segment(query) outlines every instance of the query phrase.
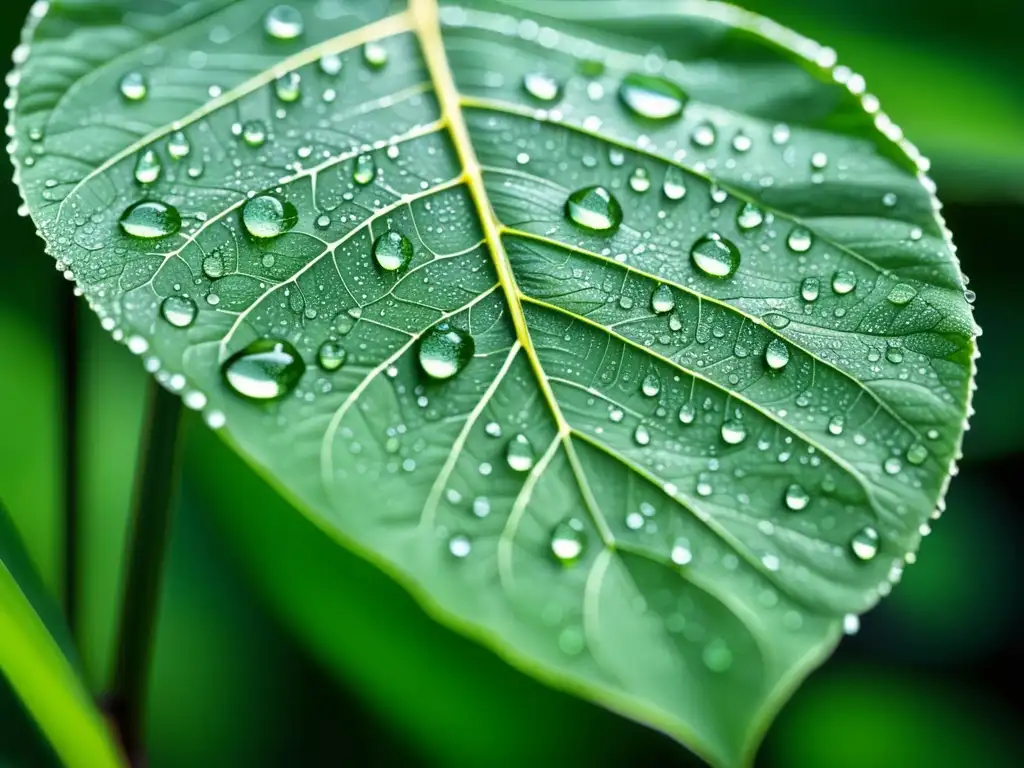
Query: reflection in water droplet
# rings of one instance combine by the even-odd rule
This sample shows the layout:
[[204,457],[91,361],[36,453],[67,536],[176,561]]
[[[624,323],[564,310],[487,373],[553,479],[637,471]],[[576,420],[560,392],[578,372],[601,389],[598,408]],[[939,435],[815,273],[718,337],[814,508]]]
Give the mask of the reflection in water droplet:
[[532,444],[524,434],[517,434],[510,441],[507,446],[506,453],[506,460],[510,468],[514,471],[522,473],[528,472],[533,468],[536,458],[534,449]]
[[545,73],[539,72],[535,72],[526,74],[523,79],[523,87],[527,93],[539,100],[545,102],[553,102],[559,99],[561,95],[561,86],[555,78]]
[[900,306],[907,304],[917,295],[917,291],[912,286],[902,283],[894,286],[890,291],[887,298],[890,303]]
[[567,217],[578,226],[593,231],[610,233],[616,231],[622,222],[623,214],[622,209],[618,201],[608,190],[601,186],[593,186],[578,190],[570,195],[566,202],[565,211]]
[[238,394],[253,400],[272,400],[281,398],[293,390],[303,375],[306,365],[293,345],[288,342],[269,339],[258,339],[227,359],[222,367],[222,373],[228,385]]
[[623,78],[618,93],[620,100],[633,115],[649,120],[662,121],[672,120],[679,117],[687,100],[686,94],[678,85],[664,78],[645,74],[633,73]]
[[789,347],[780,339],[774,338],[768,343],[765,353],[765,361],[769,368],[773,370],[781,370],[788,364],[790,357]]
[[863,561],[870,561],[878,554],[880,542],[880,538],[878,533],[872,526],[866,526],[851,539],[850,546],[852,553],[859,559]]
[[804,253],[810,250],[813,244],[813,237],[810,231],[802,227],[795,227],[790,233],[787,239],[787,245],[792,252],[797,253]]
[[762,224],[765,219],[763,211],[759,208],[751,203],[746,203],[740,210],[737,216],[737,226],[742,230],[748,231],[754,229]]
[[651,310],[657,314],[665,314],[672,311],[675,307],[675,301],[672,289],[667,285],[661,284],[654,290],[651,300]]
[[379,70],[386,66],[388,62],[388,51],[381,43],[371,42],[363,45],[363,61],[370,69]]
[[569,518],[556,526],[552,532],[550,546],[553,554],[562,564],[570,565],[576,562],[583,553],[586,542],[583,523],[577,518]]
[[785,493],[784,500],[786,507],[793,511],[802,511],[807,507],[811,500],[810,496],[801,485],[795,483],[788,486]]
[[150,184],[156,182],[160,175],[162,170],[162,165],[159,157],[153,148],[148,148],[139,153],[136,162],[134,170],[135,180],[141,184]]
[[377,171],[375,159],[373,155],[367,154],[358,156],[355,161],[353,173],[353,181],[360,186],[364,186],[371,183],[376,176]]
[[269,9],[264,18],[264,30],[269,37],[280,40],[292,40],[302,35],[304,26],[302,14],[296,9],[288,5],[279,5]]
[[119,86],[120,92],[124,98],[130,101],[139,101],[145,98],[148,92],[148,84],[147,80],[143,74],[135,70],[124,75],[120,81]]
[[376,261],[381,268],[387,271],[396,271],[404,268],[412,261],[414,254],[414,247],[411,241],[405,236],[397,231],[391,230],[378,237],[373,246],[373,253]]
[[254,237],[262,239],[274,238],[292,229],[298,221],[298,211],[292,203],[281,200],[272,194],[262,194],[247,201],[243,207],[242,218],[245,229]]
[[197,305],[192,299],[182,296],[168,296],[161,304],[161,314],[165,321],[176,328],[186,328],[193,323],[197,315]]
[[119,224],[126,233],[135,237],[146,239],[150,239],[168,236],[180,231],[181,219],[179,212],[174,207],[159,201],[142,201],[129,206],[120,217]]
[[433,379],[442,380],[451,379],[464,369],[472,358],[475,350],[475,342],[472,336],[464,331],[452,327],[446,322],[442,322],[432,328],[424,334],[419,343],[418,358],[422,370]]
[[736,445],[741,443],[745,440],[747,432],[743,423],[737,420],[731,420],[723,423],[721,429],[721,435],[724,442],[730,445]]
[[801,286],[801,295],[804,300],[810,302],[817,300],[820,292],[820,281],[814,277],[808,277],[803,280]]
[[347,360],[347,351],[343,346],[336,342],[332,341],[326,341],[320,347],[318,351],[318,362],[320,367],[327,372],[332,372],[341,368]]
[[850,293],[855,289],[857,282],[856,274],[851,271],[845,270],[839,270],[834,275],[832,281],[832,287],[834,292],[839,295],[844,295]]
[[731,277],[736,271],[740,262],[740,252],[733,243],[714,231],[696,241],[691,250],[691,258],[696,267],[707,276],[722,279]]

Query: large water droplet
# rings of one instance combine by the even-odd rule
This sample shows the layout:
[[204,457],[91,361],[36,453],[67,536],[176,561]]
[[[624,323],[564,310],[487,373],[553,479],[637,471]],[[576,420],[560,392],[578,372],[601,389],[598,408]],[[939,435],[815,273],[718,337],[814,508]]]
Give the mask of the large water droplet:
[[765,218],[763,211],[752,203],[746,203],[740,210],[737,216],[737,226],[742,230],[748,231],[756,228],[764,222]]
[[559,99],[561,95],[561,85],[555,78],[545,73],[539,72],[535,72],[526,74],[523,79],[523,87],[526,92],[538,100],[545,102],[553,102]]
[[916,466],[923,464],[928,458],[929,452],[927,447],[920,443],[915,443],[906,451],[906,458],[909,463]]
[[185,157],[191,152],[191,145],[183,131],[175,131],[169,136],[167,144],[167,149],[170,156],[174,159],[180,159]]
[[683,424],[688,425],[694,422],[696,415],[696,410],[694,406],[690,401],[681,405],[678,415],[679,421]]
[[883,463],[883,469],[886,474],[893,475],[897,475],[902,469],[902,463],[897,457],[889,457]]
[[377,171],[375,159],[372,154],[364,154],[356,158],[353,171],[353,181],[360,186],[364,186],[369,184],[375,179]]
[[568,197],[565,208],[565,213],[570,220],[581,227],[592,231],[612,233],[618,229],[623,219],[622,209],[617,199],[603,186],[593,186],[577,190]]
[[671,201],[678,201],[684,198],[687,192],[685,183],[686,179],[684,172],[675,166],[671,166],[666,171],[662,189],[664,196]]
[[294,205],[269,194],[263,194],[248,200],[243,207],[242,216],[243,223],[247,231],[254,237],[263,239],[274,238],[292,229],[298,221],[298,213]]
[[916,288],[904,283],[894,285],[887,296],[888,301],[895,305],[901,306],[910,302],[917,294]]
[[510,441],[507,446],[506,453],[506,459],[509,466],[513,471],[520,472],[528,472],[533,468],[536,458],[535,451],[532,444],[524,434],[517,434]]
[[464,369],[472,358],[475,351],[475,342],[472,336],[464,331],[451,327],[446,321],[436,325],[424,334],[419,343],[418,357],[421,368],[430,377],[437,380],[451,379]]
[[645,425],[639,424],[634,431],[633,437],[636,444],[641,447],[649,445],[651,440],[650,432]]
[[857,278],[854,272],[846,270],[840,270],[834,273],[832,281],[832,287],[834,292],[839,295],[844,295],[850,293],[855,289],[857,282]]
[[396,231],[392,230],[383,234],[374,242],[373,251],[374,257],[381,268],[388,271],[396,271],[407,266],[414,256],[414,248],[412,243],[406,236]]
[[820,292],[820,282],[818,278],[814,277],[808,277],[803,280],[801,284],[801,295],[804,300],[810,302],[817,300]]
[[265,124],[259,120],[249,120],[242,126],[242,138],[246,145],[255,148],[261,147],[265,142],[267,138],[267,129]]
[[162,165],[159,157],[153,148],[148,148],[139,153],[136,162],[134,170],[135,180],[141,184],[150,184],[156,182],[160,175],[162,170]]
[[661,284],[654,290],[651,300],[651,310],[657,314],[665,314],[672,311],[675,307],[675,298],[672,290],[667,284]]
[[179,212],[174,207],[159,201],[142,201],[129,206],[122,214],[119,221],[121,227],[126,233],[135,237],[149,239],[169,236],[179,231],[181,224],[181,218]]
[[148,92],[148,83],[146,78],[141,72],[133,71],[124,75],[120,81],[119,87],[120,92],[124,98],[130,101],[139,101],[145,98]]
[[623,78],[618,92],[620,100],[634,115],[648,120],[665,121],[677,118],[681,115],[687,99],[685,92],[675,83],[660,77],[637,73],[633,73]]
[[293,390],[305,371],[305,364],[293,345],[288,342],[269,339],[258,339],[226,360],[221,370],[227,383],[238,394],[254,400],[272,400],[281,398]]
[[552,532],[550,545],[553,554],[562,564],[570,565],[576,562],[583,553],[586,542],[583,522],[576,518],[569,518],[556,526]]
[[851,539],[850,546],[851,550],[855,557],[863,561],[870,561],[878,554],[880,543],[880,538],[878,533],[872,526],[866,526]]
[[629,179],[629,184],[631,189],[636,192],[641,194],[647,192],[651,186],[651,180],[648,171],[642,167],[636,167]]
[[781,370],[788,364],[790,357],[789,347],[780,339],[774,338],[768,343],[765,353],[765,361],[769,368],[773,370]]
[[296,71],[291,71],[277,78],[275,85],[275,92],[278,98],[283,102],[289,103],[297,101],[301,94],[301,75]]
[[705,122],[698,125],[694,130],[691,137],[691,141],[696,145],[703,148],[709,148],[713,146],[717,139],[717,133],[713,124]]
[[648,397],[655,397],[660,393],[661,387],[661,382],[659,377],[654,374],[649,374],[644,379],[641,386],[641,390],[644,395]]
[[269,37],[280,40],[292,40],[302,35],[304,27],[303,18],[300,12],[292,6],[286,5],[279,5],[269,9],[264,18],[264,30]]
[[797,253],[804,253],[810,250],[813,244],[813,236],[809,230],[803,227],[795,227],[790,233],[787,239],[787,245],[792,252]]
[[734,244],[717,233],[712,232],[698,240],[691,249],[691,258],[696,267],[707,276],[723,279],[731,277],[737,271],[740,261],[740,252]]
[[730,445],[736,445],[742,443],[745,439],[747,434],[746,429],[742,422],[737,420],[730,420],[723,423],[721,427],[721,435],[724,442]]
[[803,487],[795,483],[787,487],[784,498],[784,502],[787,508],[793,511],[802,511],[807,507],[811,500],[810,496]]
[[182,296],[168,296],[161,304],[161,314],[165,321],[176,328],[184,328],[190,326],[194,321],[197,315],[197,305],[192,299]]
[[336,371],[342,367],[347,359],[348,353],[344,346],[334,341],[326,341],[319,347],[318,354],[318,363],[321,368],[328,372]]

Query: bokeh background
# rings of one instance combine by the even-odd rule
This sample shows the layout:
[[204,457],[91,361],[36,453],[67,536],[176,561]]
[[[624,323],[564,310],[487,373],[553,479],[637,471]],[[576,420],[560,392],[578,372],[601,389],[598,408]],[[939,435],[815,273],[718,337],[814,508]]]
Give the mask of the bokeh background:
[[[888,111],[930,158],[984,330],[977,410],[945,514],[895,591],[796,695],[768,735],[758,765],[792,768],[880,768],[923,765],[998,767],[1022,764],[1021,689],[1008,683],[1020,661],[1021,477],[1024,442],[1020,316],[1024,293],[1024,4],[1007,0],[871,0],[749,0],[745,4],[838,49],[841,61],[863,74]],[[186,436],[184,487],[177,513],[158,633],[150,725],[152,766],[402,765],[407,766],[699,765],[663,736],[539,685],[478,647],[432,623],[403,591],[370,566],[341,550],[283,502],[190,413]],[[57,590],[59,472],[58,295],[71,289],[56,273],[29,221],[17,216],[18,196],[11,182],[1,182],[0,207],[0,492],[48,586]],[[86,412],[82,448],[84,663],[91,686],[100,689],[107,678],[126,518],[146,379],[138,360],[110,341],[83,307],[80,390]],[[0,767],[54,764],[18,705],[0,684]],[[0,3],[0,50],[11,51],[30,0]]]

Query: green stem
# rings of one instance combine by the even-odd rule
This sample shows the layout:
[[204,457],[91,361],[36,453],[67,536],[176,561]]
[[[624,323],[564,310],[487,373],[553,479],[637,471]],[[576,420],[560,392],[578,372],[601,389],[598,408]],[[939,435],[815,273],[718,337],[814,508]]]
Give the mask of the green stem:
[[136,473],[136,481],[129,532],[125,585],[119,625],[114,677],[109,702],[109,710],[120,735],[124,749],[132,765],[143,765],[145,712],[163,568],[170,536],[172,508],[177,491],[179,474],[179,429],[181,418],[181,400],[150,378],[147,410]]
[[66,282],[61,279],[57,285],[60,357],[60,412],[62,419],[61,441],[62,491],[62,595],[66,619],[73,637],[79,639],[79,580],[80,572],[79,551],[80,516],[79,511],[79,438],[81,423],[80,393],[82,384],[79,377],[80,354],[78,312],[79,300]]

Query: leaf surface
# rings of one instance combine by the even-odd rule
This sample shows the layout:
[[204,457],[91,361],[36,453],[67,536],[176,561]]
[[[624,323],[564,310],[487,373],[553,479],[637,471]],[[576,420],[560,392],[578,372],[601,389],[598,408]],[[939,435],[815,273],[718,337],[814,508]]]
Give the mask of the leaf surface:
[[324,0],[292,3],[67,0],[36,8],[17,58],[13,153],[29,210],[53,252],[110,330],[319,525],[399,578],[436,616],[485,643],[531,674],[668,732],[716,765],[746,763],[775,711],[853,622],[889,591],[943,493],[962,438],[971,385],[975,331],[960,272],[918,154],[832,53],[764,19],[715,3],[540,2],[451,4]]

